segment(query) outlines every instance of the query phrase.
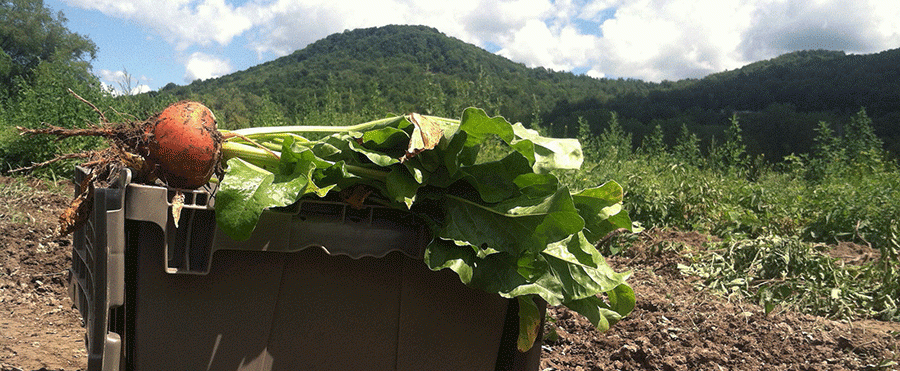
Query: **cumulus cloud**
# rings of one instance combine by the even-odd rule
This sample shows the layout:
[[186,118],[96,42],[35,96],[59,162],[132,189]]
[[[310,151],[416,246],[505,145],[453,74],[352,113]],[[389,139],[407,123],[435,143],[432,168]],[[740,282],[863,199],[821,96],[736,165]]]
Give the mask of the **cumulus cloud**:
[[328,35],[346,30],[394,24],[428,25],[456,38],[481,46],[512,37],[532,19],[541,19],[553,11],[553,4],[548,0],[474,0],[440,1],[427,0],[315,1],[277,0],[271,3],[258,4],[255,13],[260,24],[259,28],[251,33],[251,44],[259,54],[272,53],[279,56],[288,54]]
[[364,27],[380,26],[385,24],[402,22],[402,14],[406,13],[406,6],[400,2],[389,0],[375,0],[362,2],[313,0],[305,1],[277,0],[267,4],[256,4],[255,9],[256,19],[259,23],[259,29],[251,35],[251,46],[258,54],[271,53],[279,56],[288,54],[328,35],[348,29]]
[[584,7],[584,14],[602,14],[604,7],[611,6],[615,8],[614,16],[602,22],[600,29],[601,38],[596,59],[592,61],[593,68],[610,76],[633,77],[654,81],[702,76],[727,69],[733,69],[754,61],[771,58],[795,50],[818,49],[842,50],[854,53],[870,53],[900,46],[900,3],[893,1],[856,2],[788,0],[690,0],[680,1],[644,0]]
[[[422,24],[434,27],[450,36],[484,47],[489,45],[500,54],[520,63],[553,69],[591,71],[591,76],[627,77],[655,81],[702,76],[799,49],[829,49],[860,53],[870,53],[900,46],[900,1],[878,0],[854,2],[831,0],[598,0],[457,0],[453,1],[405,0],[328,1],[324,0],[250,0],[239,4],[224,0],[63,0],[71,5],[126,19],[153,30],[174,45],[182,53],[192,47],[206,48],[227,46],[239,38],[243,42],[242,47],[255,52],[260,60],[288,54],[328,35],[350,29],[396,24]],[[187,59],[188,78],[208,78],[232,69],[229,62],[196,53]]]
[[586,75],[593,78],[600,79],[606,77],[606,75],[598,70],[592,69],[588,71],[584,74]]
[[819,49],[842,50],[853,53],[869,53],[900,46],[900,3],[893,1],[851,2],[821,1],[809,2],[797,0],[788,0],[753,9],[748,18],[752,19],[752,24],[743,33],[741,42],[737,49],[746,59],[754,60],[795,50]]
[[149,92],[152,90],[149,85],[143,84],[138,85],[131,88],[129,92],[123,91],[121,87],[101,81],[101,85],[102,89],[114,96],[129,95],[136,95],[142,93]]
[[238,7],[225,3],[225,0],[204,0],[200,1],[180,0],[64,0],[71,6],[99,11],[108,16],[131,20],[143,27],[150,28],[181,50],[195,44],[208,45],[214,42],[226,46],[235,37],[250,29],[254,24],[253,20],[254,12],[253,6]]
[[231,64],[227,59],[223,59],[201,52],[194,52],[189,56],[185,65],[186,69],[185,82],[190,82],[198,79],[203,80],[218,77],[235,71]]
[[532,67],[541,66],[552,70],[565,71],[591,63],[595,59],[595,54],[599,46],[599,37],[580,33],[573,25],[549,26],[544,22],[533,20],[527,22],[523,27],[515,32],[509,39],[505,39],[504,46],[498,53],[512,60],[521,61]]

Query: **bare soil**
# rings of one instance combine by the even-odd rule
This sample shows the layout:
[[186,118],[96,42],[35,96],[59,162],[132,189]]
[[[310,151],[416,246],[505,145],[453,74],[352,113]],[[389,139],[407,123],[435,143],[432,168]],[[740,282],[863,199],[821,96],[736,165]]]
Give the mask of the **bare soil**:
[[[714,238],[693,232],[651,230],[641,234],[624,255],[610,258],[610,263],[618,270],[633,270],[630,282],[636,293],[637,305],[633,313],[605,333],[599,333],[584,319],[562,307],[549,308],[547,330],[559,336],[544,342],[540,370],[881,370],[900,369],[896,366],[877,366],[888,361],[900,361],[900,324],[866,320],[847,323],[812,316],[783,312],[765,315],[760,306],[735,298],[721,297],[698,288],[695,279],[681,275],[676,266],[684,261],[682,251],[703,249]],[[82,321],[68,296],[68,269],[71,263],[71,237],[58,237],[55,231],[58,214],[65,208],[72,193],[71,186],[58,186],[36,181],[0,177],[0,371],[50,370],[82,370],[87,366]],[[872,251],[864,246],[844,245],[835,248],[834,255],[850,261],[871,260]]]
[[[23,183],[21,179],[0,178],[0,371],[34,370],[81,370],[86,366],[85,335],[80,316],[67,294],[68,278],[67,270],[71,264],[71,237],[61,237],[55,232],[58,214],[68,205],[69,197],[50,190],[45,182],[30,181]],[[71,195],[73,191],[69,188],[66,194]]]
[[[558,340],[545,342],[540,370],[857,370],[900,370],[900,365],[890,365],[890,361],[900,362],[900,323],[869,320],[844,322],[790,312],[774,312],[766,315],[761,306],[738,299],[719,296],[699,288],[695,278],[683,276],[676,267],[678,263],[686,264],[683,252],[700,250],[716,239],[693,232],[651,230],[642,234],[637,242],[621,257],[612,257],[607,260],[617,270],[633,270],[633,276],[628,280],[637,297],[637,305],[632,314],[615,325],[606,333],[597,333],[587,321],[563,308],[551,308],[548,313],[551,319],[548,330],[558,333]],[[848,261],[871,259],[872,248],[843,243],[834,247],[834,255]]]

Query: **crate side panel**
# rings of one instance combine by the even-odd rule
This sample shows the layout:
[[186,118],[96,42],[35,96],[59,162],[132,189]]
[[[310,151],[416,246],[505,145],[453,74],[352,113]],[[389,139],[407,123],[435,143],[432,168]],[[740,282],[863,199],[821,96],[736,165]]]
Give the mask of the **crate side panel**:
[[508,300],[497,295],[469,288],[462,283],[456,273],[447,269],[436,272],[432,271],[420,260],[404,257],[402,273],[403,278],[399,317],[398,370],[494,370],[504,326]]
[[284,263],[283,255],[248,251],[220,251],[214,254],[211,269],[208,275],[173,275],[165,272],[163,231],[152,223],[141,223],[138,263],[134,321],[132,366],[139,370],[261,370],[265,361],[265,351]]
[[359,259],[352,259],[346,256],[331,256],[320,248],[312,247],[287,255],[287,263],[269,345],[269,350],[273,358],[273,370],[393,370],[396,363],[396,345],[398,321],[400,253],[393,253],[381,258],[368,257]]

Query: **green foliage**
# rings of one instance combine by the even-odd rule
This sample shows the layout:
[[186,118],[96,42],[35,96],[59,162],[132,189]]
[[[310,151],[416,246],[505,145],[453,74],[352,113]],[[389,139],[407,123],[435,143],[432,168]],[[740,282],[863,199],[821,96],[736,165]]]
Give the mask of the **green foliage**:
[[[574,123],[574,117],[591,117],[607,111],[617,111],[621,121],[635,120],[648,129],[661,122],[666,132],[674,134],[683,122],[704,142],[704,149],[714,136],[720,139],[727,127],[721,124],[736,112],[741,115],[744,139],[750,159],[762,153],[768,159],[779,160],[788,155],[808,152],[813,131],[819,121],[839,122],[862,107],[866,107],[876,133],[896,155],[900,146],[900,128],[896,124],[900,111],[896,102],[900,102],[900,91],[894,83],[900,79],[900,71],[894,67],[900,62],[900,48],[870,55],[847,55],[842,52],[822,51],[805,51],[787,54],[772,60],[757,62],[736,70],[710,75],[704,78],[649,84],[629,93],[616,95],[611,99],[603,97],[589,97],[581,101],[560,101],[554,109],[545,113],[541,121],[561,125]],[[642,136],[640,132],[628,129],[638,137]]]
[[[58,62],[45,62],[38,65],[32,73],[32,83],[19,82],[18,95],[8,100],[3,125],[0,129],[0,157],[6,170],[30,165],[37,162],[45,161],[64,153],[76,153],[97,147],[101,142],[94,138],[73,138],[61,141],[46,136],[24,137],[19,134],[15,126],[35,128],[45,123],[63,127],[82,127],[99,122],[98,115],[86,104],[80,101],[66,90],[71,89],[99,107],[108,106],[112,101],[112,97],[102,92],[96,79],[82,74],[66,64]],[[40,171],[52,171],[58,174],[71,174],[71,163],[60,163]]]
[[0,85],[8,92],[16,88],[15,81],[23,78],[28,80],[33,69],[42,63],[48,62],[64,64],[85,74],[89,72],[90,66],[86,63],[94,58],[97,49],[94,43],[83,36],[71,32],[65,26],[66,20],[62,13],[54,15],[44,5],[42,0],[11,0],[0,3]]
[[894,164],[888,161],[883,146],[883,142],[875,135],[871,120],[867,115],[864,108],[852,116],[848,124],[843,128],[844,135],[839,137],[827,122],[820,122],[815,130],[817,134],[811,152],[803,157],[807,161],[806,178],[811,181],[820,182],[835,177],[847,177],[857,179],[894,170]]
[[697,135],[690,130],[686,124],[682,124],[681,131],[673,148],[673,155],[676,160],[688,165],[699,165],[701,161],[701,153],[699,145],[700,140]]
[[887,237],[886,243],[879,244],[881,256],[878,261],[871,266],[869,273],[881,284],[876,290],[873,299],[877,313],[877,317],[887,320],[900,321],[900,285],[900,223],[896,220],[891,220],[890,225],[890,233]]
[[598,151],[606,158],[610,160],[620,160],[628,158],[633,153],[632,146],[633,139],[631,133],[626,133],[620,124],[617,113],[612,111],[609,122],[609,126],[599,135]]
[[596,159],[605,153],[601,149],[600,139],[593,133],[590,126],[584,117],[578,117],[577,124],[578,122],[578,127],[577,138],[582,145],[582,147],[588,159]]
[[259,108],[254,111],[255,113],[250,119],[250,127],[276,126],[284,126],[289,124],[281,111],[280,107],[271,100],[268,95],[262,97]]
[[[44,123],[66,127],[81,127],[92,122],[97,122],[97,114],[66,91],[71,89],[102,107],[110,103],[109,96],[101,91],[99,81],[91,75],[89,61],[95,57],[96,47],[89,39],[71,32],[65,27],[66,19],[61,13],[55,15],[39,0],[13,0],[0,3],[0,102],[2,106],[0,112],[0,157],[3,169],[7,170],[50,159],[62,153],[76,153],[99,145],[97,140],[81,138],[62,142],[47,138],[25,138],[20,136],[14,126],[36,127]],[[63,175],[71,173],[71,164],[57,164],[41,171]]]
[[811,153],[804,157],[809,158],[808,169],[803,170],[803,158],[794,158],[799,167],[794,171],[805,171],[807,180],[816,180],[839,175],[841,171],[845,169],[846,150],[843,145],[841,138],[837,136],[828,123],[824,121],[820,121],[816,130],[816,135]]
[[843,144],[847,157],[852,167],[865,169],[871,171],[879,171],[883,165],[883,143],[875,134],[872,121],[866,113],[865,109],[862,109],[851,117],[849,124],[846,126]]
[[[642,149],[629,158],[612,161],[602,158],[589,158],[581,172],[560,172],[560,180],[575,190],[582,184],[594,184],[616,178],[628,192],[622,202],[631,217],[645,226],[700,231],[725,238],[729,243],[713,253],[698,255],[685,270],[708,277],[707,285],[753,298],[770,309],[776,305],[833,317],[846,318],[868,317],[897,320],[898,266],[897,255],[900,212],[900,180],[896,166],[882,158],[864,167],[848,160],[843,136],[837,136],[824,121],[817,131],[814,155],[790,156],[782,167],[758,167],[754,176],[748,177],[746,171],[733,171],[730,165],[745,166],[742,162],[725,160],[730,158],[744,160],[740,146],[720,145],[719,163],[729,166],[706,166],[715,163],[709,156],[702,157],[697,147],[698,139],[684,124],[671,156],[656,156]],[[820,245],[840,241],[850,241],[873,246],[882,251],[882,260],[861,266],[842,266],[824,254]],[[816,166],[828,171],[818,171],[812,182],[810,168]],[[740,144],[740,132],[734,129],[732,142]],[[857,122],[865,123],[862,115],[856,114]]]
[[[365,118],[412,112],[436,115],[453,115],[476,103],[491,114],[500,114],[514,122],[525,121],[535,122],[540,115],[552,111],[559,100],[580,100],[597,96],[609,99],[618,94],[645,90],[648,83],[634,80],[616,80],[598,79],[539,68],[531,69],[474,46],[446,36],[433,28],[421,26],[387,26],[354,30],[329,36],[289,55],[221,78],[195,82],[186,86],[166,86],[159,93],[174,95],[180,99],[193,97],[198,98],[224,117],[232,128],[249,127],[251,119],[261,107],[261,97],[267,96],[290,123],[305,123],[318,120],[317,112],[334,112],[348,123],[365,121]],[[576,129],[573,117],[571,128]]]
[[805,212],[806,232],[809,238],[820,241],[832,241],[836,239],[853,240],[860,242],[868,241],[879,246],[887,242],[886,238],[890,235],[890,224],[900,213],[900,204],[897,200],[900,195],[900,182],[896,172],[876,174],[860,175],[854,174],[828,178],[809,186],[803,201],[807,204]]
[[724,142],[721,146],[711,145],[709,153],[709,165],[720,171],[728,173],[743,174],[748,170],[749,163],[746,151],[746,146],[743,141],[742,132],[737,115],[733,115],[730,120],[730,126],[726,129]]
[[641,153],[651,157],[664,158],[668,156],[668,147],[665,142],[665,135],[661,125],[657,124],[649,136],[645,137],[640,148]]

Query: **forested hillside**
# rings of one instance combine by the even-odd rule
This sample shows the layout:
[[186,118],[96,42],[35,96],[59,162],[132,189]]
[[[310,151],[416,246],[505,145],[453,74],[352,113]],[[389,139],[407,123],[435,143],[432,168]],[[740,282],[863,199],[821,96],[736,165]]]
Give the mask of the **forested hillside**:
[[219,78],[195,82],[186,86],[167,85],[160,93],[186,97],[201,97],[236,126],[265,124],[259,117],[260,111],[270,112],[273,108],[288,121],[301,121],[331,110],[366,116],[415,111],[443,115],[454,115],[472,104],[516,121],[531,122],[536,115],[551,110],[559,101],[576,101],[592,98],[607,100],[626,94],[646,94],[653,85],[635,80],[599,80],[567,73],[530,68],[443,34],[435,29],[422,26],[386,26],[377,28],[361,29],[332,35],[288,56]]
[[544,117],[545,121],[572,126],[579,117],[589,117],[594,128],[602,127],[610,111],[616,111],[627,129],[636,133],[636,140],[659,123],[672,141],[683,123],[708,142],[714,135],[721,133],[733,113],[738,114],[752,153],[778,159],[788,154],[809,152],[812,143],[809,139],[815,136],[814,130],[820,121],[830,122],[839,133],[852,114],[864,108],[873,120],[876,132],[894,154],[900,153],[900,68],[900,48],[870,55],[850,55],[837,51],[802,51],[786,54],[770,60],[756,62],[736,70],[714,74],[701,79],[689,79],[655,85],[648,94],[640,95],[627,93],[609,101],[592,99],[560,104],[554,112]]
[[221,78],[193,82],[186,86],[167,85],[159,94],[200,99],[216,109],[229,127],[258,126],[306,121],[323,122],[351,122],[374,115],[415,111],[450,116],[473,104],[516,121],[543,126],[557,136],[576,136],[580,127],[599,133],[608,126],[613,111],[625,130],[632,133],[635,148],[659,124],[668,144],[673,144],[683,124],[700,137],[704,150],[718,138],[720,143],[731,116],[737,113],[750,153],[776,161],[792,153],[807,153],[820,120],[829,123],[838,134],[851,115],[864,107],[888,150],[900,153],[900,68],[900,49],[869,55],[850,55],[835,51],[800,51],[698,79],[651,83],[629,79],[600,79],[524,66],[423,26],[389,26],[336,33],[292,54]]

